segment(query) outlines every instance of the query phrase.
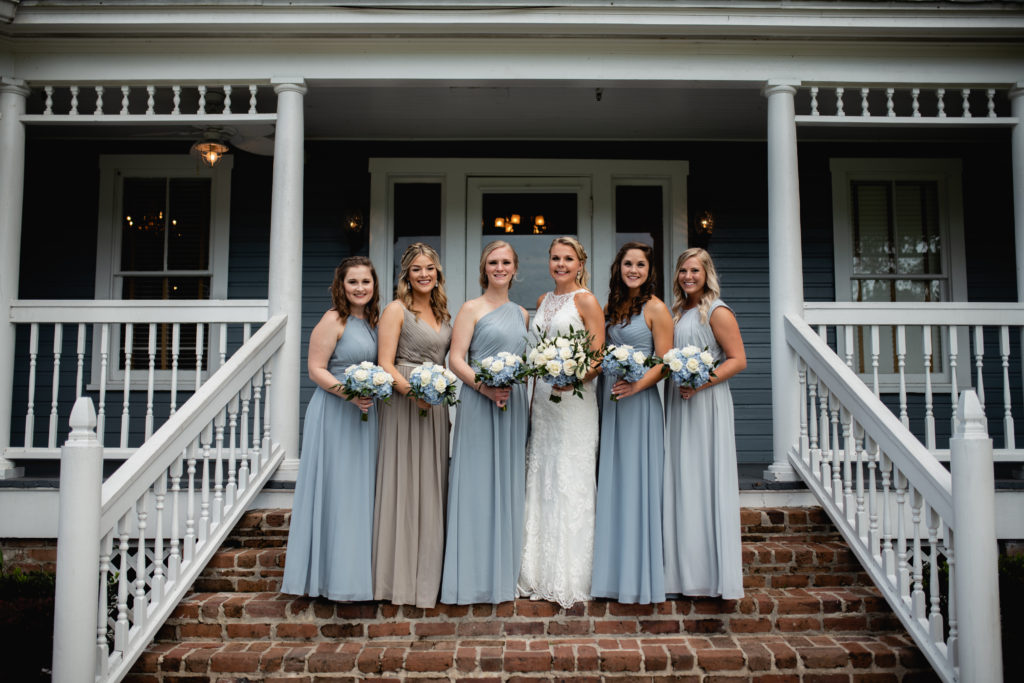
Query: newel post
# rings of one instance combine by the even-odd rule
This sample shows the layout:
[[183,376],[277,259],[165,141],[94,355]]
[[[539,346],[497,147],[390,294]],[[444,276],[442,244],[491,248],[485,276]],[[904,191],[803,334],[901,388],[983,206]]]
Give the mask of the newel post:
[[62,448],[61,459],[56,585],[55,598],[52,679],[55,683],[94,683],[96,672],[96,613],[99,593],[98,574],[100,543],[99,533],[100,521],[103,449],[96,435],[96,413],[91,399],[82,396],[76,402],[71,413],[69,438]]
[[958,428],[950,441],[956,558],[955,587],[959,625],[959,681],[1003,681],[998,590],[997,546],[995,528],[993,449],[982,407],[974,391],[969,389],[961,394],[957,409]]

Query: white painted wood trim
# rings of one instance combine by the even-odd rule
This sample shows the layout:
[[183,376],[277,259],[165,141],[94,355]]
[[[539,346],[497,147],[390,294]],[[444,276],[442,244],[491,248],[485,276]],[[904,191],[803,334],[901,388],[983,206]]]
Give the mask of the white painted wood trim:
[[234,300],[213,299],[202,301],[176,300],[172,301],[154,300],[17,300],[12,302],[10,319],[11,323],[171,323],[263,323],[268,319],[267,301],[263,300]]
[[1019,120],[1015,117],[1000,117],[992,118],[980,116],[965,118],[959,116],[937,117],[889,117],[881,115],[863,117],[857,113],[852,113],[845,116],[805,115],[796,115],[795,119],[798,126],[817,127],[878,127],[901,128],[913,127],[924,128],[958,128],[971,127],[976,128],[1009,127],[1016,125]]
[[894,303],[830,302],[809,302],[804,304],[804,320],[810,325],[927,325],[942,326],[955,325],[960,326],[983,325],[1024,325],[1024,304],[1012,302],[1000,302]]
[[[20,117],[21,122],[27,125],[45,125],[50,126],[73,125],[119,126],[130,125],[158,125],[165,127],[169,124],[179,124],[185,126],[228,126],[262,124],[274,124],[277,120],[277,114],[207,114],[203,115],[189,114],[172,115],[168,114],[135,114],[121,115],[116,113],[71,115],[54,113],[46,115],[34,114],[27,114]],[[196,130],[196,139],[201,139],[201,133]]]

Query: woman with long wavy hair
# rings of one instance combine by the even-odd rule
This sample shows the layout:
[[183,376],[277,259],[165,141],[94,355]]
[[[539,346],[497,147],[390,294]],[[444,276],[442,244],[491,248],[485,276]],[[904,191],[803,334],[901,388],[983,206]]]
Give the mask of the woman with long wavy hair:
[[[664,464],[664,419],[657,383],[663,378],[662,366],[651,368],[636,381],[628,382],[621,378],[605,377],[601,394],[600,455],[592,594],[628,603],[657,603],[665,600],[662,534],[662,507]],[[654,293],[657,279],[651,246],[630,241],[621,247],[612,265],[608,301],[605,309],[607,342],[617,346],[628,345],[648,356],[665,354],[672,345],[672,317],[668,308]]]
[[381,408],[373,538],[374,599],[431,608],[436,603],[442,574],[448,465],[449,421],[447,405],[430,406],[421,399],[411,399],[409,377],[412,370],[426,360],[443,366],[449,346],[452,332],[439,256],[431,246],[415,242],[403,252],[395,299],[383,310],[379,328],[378,363],[395,378],[393,400]]
[[[300,463],[294,498],[282,592],[350,601],[372,599],[371,553],[378,432],[375,406],[372,398],[345,398],[339,381],[348,365],[377,360],[377,325],[379,314],[378,278],[369,259],[357,256],[344,259],[336,270],[331,289],[332,306],[312,330],[308,348],[308,375],[318,385],[305,413]],[[364,412],[370,419],[361,421]]]
[[674,278],[674,347],[690,345],[707,349],[719,363],[711,380],[697,388],[667,386],[665,392],[666,439],[663,530],[665,542],[665,589],[668,594],[714,596],[735,600],[743,597],[739,504],[733,405],[728,380],[747,367],[745,351],[737,320],[732,310],[721,301],[718,275],[710,256],[704,249],[690,248],[678,257]]

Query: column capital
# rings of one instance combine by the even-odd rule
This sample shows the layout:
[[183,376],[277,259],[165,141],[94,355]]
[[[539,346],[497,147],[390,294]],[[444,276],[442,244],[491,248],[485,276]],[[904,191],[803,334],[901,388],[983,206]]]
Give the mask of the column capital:
[[18,94],[27,98],[31,91],[24,80],[8,76],[0,76],[0,93],[11,93]]
[[303,96],[308,90],[304,79],[300,77],[272,77],[270,81],[274,88],[274,92],[277,94],[284,92],[295,92]]
[[766,97],[776,94],[782,93],[791,94],[795,94],[797,88],[801,82],[799,79],[791,78],[783,79],[770,79],[765,82],[762,88],[762,95]]
[[1019,81],[1010,88],[1008,95],[1008,99],[1013,100],[1023,95],[1024,95],[1024,81]]

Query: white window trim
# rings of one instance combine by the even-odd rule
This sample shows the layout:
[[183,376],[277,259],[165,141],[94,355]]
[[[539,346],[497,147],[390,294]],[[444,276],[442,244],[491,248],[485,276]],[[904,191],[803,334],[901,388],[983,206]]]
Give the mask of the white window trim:
[[[942,267],[948,286],[949,301],[967,301],[967,285],[962,195],[962,165],[960,159],[902,158],[832,158],[830,162],[832,185],[835,298],[838,302],[851,302],[850,282],[853,275],[853,267],[850,183],[856,180],[932,180],[938,184],[939,228],[943,246]],[[911,393],[922,393],[926,390],[924,372],[906,372],[906,390]],[[899,376],[895,373],[879,373],[879,390],[885,394],[899,390]],[[948,391],[952,383],[947,364],[942,372],[931,375],[933,392]],[[958,365],[957,378],[960,387],[970,383],[970,368]],[[837,348],[841,357],[846,355],[844,335],[837,335]],[[969,348],[965,331],[959,340],[960,348]],[[861,377],[871,387],[873,380],[871,373],[862,373]],[[945,355],[942,350],[948,342],[943,341],[940,348],[934,349],[933,356]]]
[[[211,179],[210,236],[210,299],[227,299],[230,232],[230,190],[233,161],[232,156],[226,156],[213,168],[206,167],[189,155],[101,155],[99,160],[100,178],[96,265],[95,298],[99,300],[121,300],[121,287],[116,275],[121,253],[120,208],[122,204],[122,177],[174,177],[187,178],[206,177]],[[208,370],[202,372],[203,381],[219,362],[219,331],[218,326],[211,325],[209,329],[208,352],[206,356]],[[147,364],[147,359],[134,358],[130,384],[132,389],[147,389],[148,373],[141,369]],[[123,388],[124,372],[116,361],[108,364],[107,389]],[[170,389],[171,370],[156,370],[154,377],[155,388],[160,390]],[[99,354],[94,352],[89,389],[97,390],[100,370]],[[120,349],[120,325],[113,325],[109,342],[111,350]],[[99,349],[100,337],[96,326],[93,340],[94,348]]]

